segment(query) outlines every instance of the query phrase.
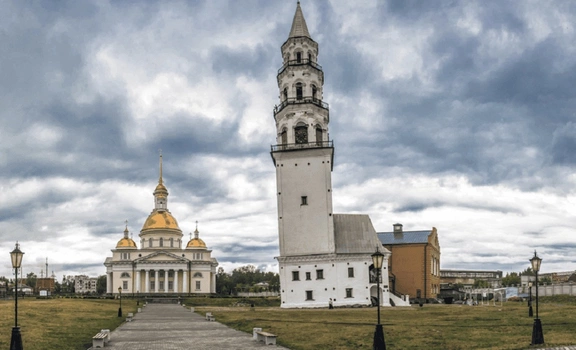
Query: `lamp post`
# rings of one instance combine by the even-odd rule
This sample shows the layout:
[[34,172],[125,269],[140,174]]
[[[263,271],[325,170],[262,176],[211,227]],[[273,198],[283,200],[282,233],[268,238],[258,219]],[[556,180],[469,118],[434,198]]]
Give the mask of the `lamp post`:
[[19,245],[20,244],[16,243],[15,249],[10,253],[11,257],[12,266],[15,270],[15,278],[16,276],[15,285],[15,325],[12,330],[11,342],[10,346],[10,350],[22,350],[23,348],[22,340],[20,331],[20,327],[18,327],[17,314],[18,316],[18,269],[20,268],[23,256],[24,253],[19,249]]
[[119,302],[118,317],[122,317],[122,304],[121,302],[122,298],[121,300],[122,287],[118,287],[119,297]]
[[529,307],[529,317],[533,317],[532,297],[532,282],[530,282],[528,283],[529,289],[529,299],[528,303]]
[[373,350],[385,350],[386,348],[383,329],[380,318],[380,303],[381,305],[380,297],[381,293],[380,286],[380,278],[382,266],[384,258],[384,254],[381,253],[378,248],[375,253],[371,255],[373,263],[373,265],[377,272],[377,291],[378,295],[377,302],[378,322],[376,326],[374,337],[373,346]]
[[536,316],[534,320],[532,336],[532,340],[531,345],[539,344],[544,344],[544,340],[541,321],[540,322],[538,311],[538,307],[539,303],[538,298],[538,274],[540,267],[542,259],[538,257],[535,250],[534,257],[530,260],[532,268],[535,273],[536,297]]

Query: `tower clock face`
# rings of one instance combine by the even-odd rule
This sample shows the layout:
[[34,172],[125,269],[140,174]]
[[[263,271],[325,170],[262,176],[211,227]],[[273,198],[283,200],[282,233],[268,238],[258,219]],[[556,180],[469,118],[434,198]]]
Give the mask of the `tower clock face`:
[[308,142],[307,131],[308,130],[304,127],[300,127],[295,129],[295,143],[299,144],[303,144]]

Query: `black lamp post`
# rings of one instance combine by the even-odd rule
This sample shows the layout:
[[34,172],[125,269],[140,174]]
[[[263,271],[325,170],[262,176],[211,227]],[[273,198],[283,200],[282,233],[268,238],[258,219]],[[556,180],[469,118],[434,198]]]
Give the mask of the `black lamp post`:
[[122,317],[122,304],[121,302],[122,298],[121,300],[122,287],[118,287],[119,297],[119,302],[118,317]]
[[382,266],[384,258],[384,254],[381,253],[378,248],[375,253],[371,255],[373,263],[373,265],[377,272],[377,291],[378,295],[377,302],[378,322],[376,326],[374,337],[373,346],[373,350],[385,350],[386,348],[383,329],[380,319],[380,297],[381,293],[380,286],[380,278]]
[[532,268],[535,273],[536,297],[536,316],[534,320],[532,336],[532,340],[531,345],[539,344],[544,344],[544,340],[541,321],[540,322],[538,311],[538,303],[539,305],[538,296],[538,274],[540,267],[542,259],[538,257],[535,250],[534,257],[530,260]]
[[20,327],[18,327],[17,314],[18,316],[18,269],[20,268],[23,256],[24,253],[19,249],[19,245],[17,242],[15,248],[11,253],[10,251],[12,265],[15,270],[16,283],[15,284],[15,325],[12,330],[11,342],[10,346],[10,350],[22,350],[23,348],[22,340],[20,331]]
[[529,302],[528,300],[529,308],[529,317],[533,317],[532,297],[532,282],[530,282],[528,283],[529,289]]

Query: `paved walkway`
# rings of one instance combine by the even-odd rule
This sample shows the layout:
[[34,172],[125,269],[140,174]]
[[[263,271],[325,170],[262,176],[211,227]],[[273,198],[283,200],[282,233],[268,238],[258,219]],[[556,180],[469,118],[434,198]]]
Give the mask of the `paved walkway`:
[[233,349],[240,350],[263,349],[288,349],[280,346],[265,345],[252,339],[252,335],[232,329],[218,322],[209,322],[204,317],[192,312],[188,309],[176,304],[150,304],[142,308],[142,312],[135,314],[132,322],[126,322],[111,333],[109,342],[105,349],[148,350],[168,350],[193,349],[212,350]]

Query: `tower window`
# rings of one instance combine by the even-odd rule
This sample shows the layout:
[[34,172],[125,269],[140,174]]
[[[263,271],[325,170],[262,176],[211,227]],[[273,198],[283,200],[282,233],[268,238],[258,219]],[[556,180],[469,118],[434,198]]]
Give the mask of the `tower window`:
[[284,100],[287,100],[288,98],[288,93],[287,88],[284,88],[283,92],[283,96]]
[[324,279],[323,272],[323,270],[321,269],[317,270],[316,271],[317,277],[315,278],[320,279]]
[[313,297],[313,291],[309,290],[307,291],[306,292],[306,300],[314,300]]
[[296,55],[296,59],[297,63],[301,63],[302,59],[302,54],[301,52],[297,52]]
[[312,54],[310,53],[308,53],[308,58],[309,62],[312,62]]
[[297,83],[296,86],[296,99],[298,100],[302,100],[303,98],[303,88],[302,83]]
[[317,127],[315,131],[316,135],[316,142],[319,147],[321,145],[323,140],[322,141],[323,132],[322,134],[322,129],[319,127]]
[[312,96],[313,100],[316,100],[317,91],[317,87],[314,85],[311,86],[312,90]]
[[301,205],[308,205],[307,200],[307,196],[301,196]]
[[285,145],[286,143],[287,145],[287,131],[288,130],[284,129],[281,134],[281,143]]
[[349,267],[348,270],[348,276],[349,278],[353,278],[354,276],[354,269],[353,267]]
[[353,289],[351,288],[346,288],[346,298],[353,298]]
[[295,281],[299,281],[299,271],[292,271],[292,280]]
[[306,280],[311,280],[311,273],[310,272],[306,272]]

